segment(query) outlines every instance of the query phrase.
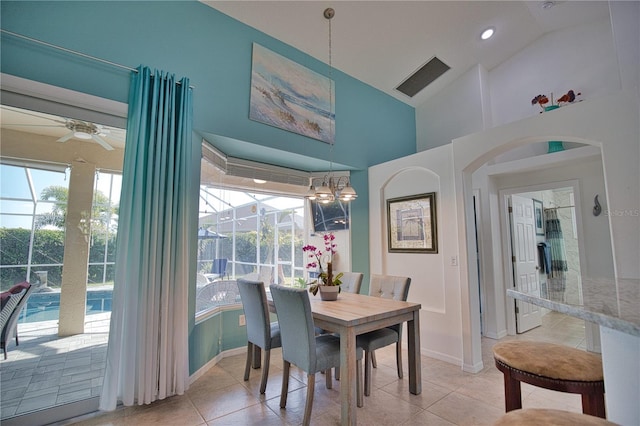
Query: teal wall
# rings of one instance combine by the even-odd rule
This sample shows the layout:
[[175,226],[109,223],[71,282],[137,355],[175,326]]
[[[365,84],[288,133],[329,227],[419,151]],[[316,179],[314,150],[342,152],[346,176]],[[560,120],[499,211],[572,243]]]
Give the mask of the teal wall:
[[223,322],[223,330],[222,349],[223,351],[239,347],[247,346],[247,341],[246,326],[239,326],[239,316],[243,314],[243,309],[233,311],[226,311],[222,312]]
[[222,352],[222,332],[223,316],[219,313],[198,324],[192,328],[189,337],[190,341],[189,346],[189,373],[192,374],[216,356]]
[[[192,335],[192,342],[190,345],[190,374],[194,374],[199,369],[217,355],[224,351],[247,346],[247,341],[246,326],[239,326],[239,316],[243,314],[243,309],[241,308],[221,311],[196,326]],[[271,318],[272,321],[277,321],[277,316],[272,313]]]
[[243,314],[242,308],[234,310],[222,311],[203,321],[195,326],[191,335],[191,339],[189,355],[190,374],[194,373],[213,358],[225,350],[246,346],[247,342],[246,327],[239,327],[239,315]]
[[[248,119],[249,105],[252,43],[256,42],[321,74],[328,75],[328,66],[304,53],[239,22],[199,2],[137,1],[121,2],[86,1],[14,2],[2,0],[0,18],[3,29],[134,68],[141,64],[189,77],[194,88],[194,129],[200,133],[224,136],[280,150],[322,159],[327,158],[327,144]],[[334,69],[336,100],[336,141],[334,155],[336,161],[358,169],[415,153],[415,115],[414,108]],[[128,100],[129,72],[2,34],[1,72],[123,102]]]
[[[216,136],[241,141],[247,146],[274,149],[284,158],[291,154],[327,160],[327,144],[249,120],[249,106],[252,44],[255,42],[321,74],[328,75],[328,66],[304,53],[239,22],[207,6],[195,1],[43,1],[4,1],[0,3],[0,17],[2,29],[134,68],[141,64],[190,78],[193,91],[194,131],[210,140]],[[416,141],[415,112],[413,108],[335,69],[331,76],[335,82],[336,99],[336,141],[333,153],[334,160],[350,169],[359,198],[352,203],[352,269],[358,271],[369,272],[368,191],[367,167],[415,153]],[[122,102],[127,102],[130,72],[36,44],[2,33],[0,72]],[[235,333],[215,318],[197,325],[190,321],[191,370],[195,371],[224,348],[219,345],[219,333]],[[253,156],[260,149],[246,149],[244,158],[261,161]]]

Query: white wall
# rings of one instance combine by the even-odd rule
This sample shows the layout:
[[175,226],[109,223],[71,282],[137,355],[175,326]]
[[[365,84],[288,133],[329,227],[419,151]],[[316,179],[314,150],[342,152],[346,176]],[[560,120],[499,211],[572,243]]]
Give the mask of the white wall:
[[[408,300],[421,303],[421,353],[436,358],[460,365],[462,361],[460,299],[458,267],[450,265],[452,257],[458,257],[455,217],[455,190],[453,186],[451,149],[448,145],[375,166],[369,169],[370,188],[380,188],[370,192],[369,204],[370,212],[370,248],[371,272],[412,277]],[[387,253],[386,199],[430,192],[436,192],[438,254]]]
[[597,22],[550,33],[542,37],[497,67],[489,72],[490,94],[493,116],[493,125],[497,126],[537,114],[542,110],[538,105],[531,105],[531,100],[540,93],[550,97],[552,92],[555,100],[571,89],[582,94],[582,99],[596,99],[620,90],[621,86],[611,28],[609,18]]
[[640,96],[640,2],[636,1],[616,1],[610,3],[610,10],[615,48],[617,55],[620,72],[620,77],[623,90],[633,92]]
[[547,170],[543,173],[537,172],[527,172],[507,177],[497,177],[497,185],[499,189],[545,184],[573,179],[578,180],[580,192],[576,197],[580,202],[575,209],[580,209],[582,222],[582,237],[585,248],[584,256],[587,264],[581,266],[585,275],[595,278],[612,278],[614,274],[613,262],[611,250],[611,237],[608,218],[603,214],[595,217],[592,213],[595,195],[599,193],[599,200],[604,211],[608,209],[605,197],[604,177],[601,157],[582,160],[576,164],[565,165]]
[[[640,256],[640,214],[640,194],[637,186],[640,181],[640,131],[638,127],[639,101],[637,96],[619,93],[599,100],[587,101],[557,110],[549,114],[543,114],[483,132],[457,139],[453,142],[454,174],[457,188],[464,188],[464,193],[458,193],[458,207],[459,243],[461,247],[467,245],[467,229],[471,230],[468,218],[471,213],[471,173],[489,159],[512,148],[538,141],[553,140],[565,140],[601,146],[604,169],[606,200],[609,210],[604,213],[610,229],[615,272],[616,278],[640,278],[640,270],[637,260]],[[477,314],[477,287],[470,267],[475,261],[475,254],[461,250],[460,258],[463,325],[470,328],[465,331],[463,348],[465,365],[475,365],[481,357],[479,344],[474,338],[473,319]]]
[[[574,187],[577,225],[580,236],[580,277],[600,277],[612,280],[614,276],[613,260],[608,218],[603,215],[593,216],[593,197],[598,193],[600,200],[604,199],[605,186],[600,149],[592,146],[548,155],[542,155],[528,161],[531,170],[522,170],[522,161],[481,168],[473,174],[474,188],[479,187],[481,193],[489,193],[491,201],[484,209],[493,220],[483,222],[480,229],[483,235],[490,238],[482,238],[481,243],[484,248],[483,264],[489,264],[495,275],[484,274],[484,281],[481,285],[485,294],[483,309],[485,316],[485,336],[494,338],[515,333],[515,314],[513,310],[513,300],[505,297],[505,290],[511,282],[510,263],[502,261],[509,258],[508,245],[508,235],[501,239],[501,243],[494,241],[506,228],[502,222],[506,221],[504,200],[500,199],[500,194],[570,186]],[[600,350],[597,329],[587,324],[587,349],[597,352]],[[542,201],[542,195],[529,195]],[[492,252],[491,245],[498,248]]]
[[[617,36],[615,46],[610,19],[605,19],[586,25],[571,27],[545,35],[500,65],[488,71],[478,65],[416,109],[416,150],[420,151],[445,144],[456,138],[539,114],[539,105],[531,106],[531,100],[538,94],[554,95],[554,99],[571,89],[582,94],[581,98],[585,100],[606,96],[634,84],[637,92],[638,70],[638,47],[637,12],[634,27],[633,22],[633,6],[621,6],[615,2],[621,17],[613,22],[618,24],[615,32]],[[626,78],[627,86],[622,86],[620,69],[623,65]],[[619,64],[618,57],[625,61]]]
[[476,201],[476,206],[480,211],[477,226],[480,276],[482,289],[481,293],[483,308],[483,335],[491,338],[498,339],[507,335],[506,320],[506,300],[505,293],[499,290],[504,288],[503,279],[503,271],[502,257],[498,254],[502,253],[502,240],[500,232],[500,221],[498,191],[494,179],[489,179],[487,166],[483,166],[473,174],[473,187],[479,197]]
[[479,65],[471,69],[457,80],[454,84],[450,85],[416,109],[416,147],[418,152],[446,144],[455,138],[481,130],[485,128],[483,111],[490,111],[482,106],[487,102],[483,97],[487,97],[487,89],[482,80],[486,80],[486,70]]
[[[604,201],[610,213],[603,213],[611,234],[610,242],[614,253],[616,277],[640,278],[637,260],[640,256],[640,218],[637,214],[640,198],[638,190],[640,154],[639,113],[639,97],[620,93],[597,101],[586,101],[546,114],[536,115],[528,119],[457,139],[453,143],[370,168],[370,188],[381,188],[370,192],[371,271],[411,276],[416,279],[410,294],[411,300],[422,303],[422,349],[424,353],[443,359],[458,360],[462,352],[462,367],[468,371],[477,371],[482,368],[479,322],[479,296],[475,276],[475,253],[472,236],[473,225],[471,173],[496,155],[527,144],[550,140],[563,140],[594,145],[601,148],[604,167],[605,191]],[[386,208],[384,199],[430,191],[439,191],[438,206],[440,252],[436,255],[423,255],[386,253]],[[598,237],[592,258],[597,259],[597,252],[607,245]],[[449,257],[459,255],[459,269],[448,266]],[[593,182],[584,186],[599,193],[602,187]],[[585,195],[582,210],[588,210],[589,202]],[[441,286],[444,286],[445,301],[441,303]],[[497,290],[494,296],[499,300],[504,294]],[[598,174],[595,170],[588,180]],[[594,273],[601,273],[603,269],[599,268]],[[456,245],[454,235],[459,237]]]
[[[537,154],[536,149],[523,148],[534,142],[553,140],[592,144],[602,148],[606,196],[601,198],[610,209],[609,215],[610,243],[615,255],[615,272],[618,277],[640,277],[639,217],[638,166],[640,162],[638,126],[638,59],[640,6],[612,2],[612,19],[548,34],[488,73],[480,67],[473,69],[416,110],[418,154],[370,168],[370,194],[371,260],[372,270],[405,270],[422,274],[429,270],[429,284],[425,293],[415,294],[415,285],[409,298],[422,302],[436,286],[430,280],[441,272],[445,289],[445,307],[453,306],[442,316],[455,322],[428,323],[427,318],[438,317],[434,311],[423,312],[422,351],[442,354],[441,358],[458,359],[461,354],[463,369],[475,372],[482,368],[477,281],[468,266],[475,262],[474,241],[467,233],[474,225],[468,209],[472,201],[471,172],[513,148],[522,148],[531,155]],[[426,178],[431,171],[436,174],[441,193],[456,198],[438,206],[439,221],[446,221],[451,233],[444,234],[440,227],[440,243],[452,244],[450,249],[443,248],[423,266],[420,257],[386,253],[384,189],[390,182],[389,191],[418,193],[436,185],[432,178]],[[547,114],[539,114],[531,105],[531,98],[540,93],[564,94],[569,89],[581,91],[584,101]],[[392,179],[396,173],[415,167],[424,169],[425,180],[407,182],[405,187]],[[500,280],[500,265],[493,263],[483,272],[485,280]],[[460,252],[458,275],[449,273],[448,258],[456,253]],[[481,216],[492,223],[496,221],[483,200]],[[488,204],[497,204],[497,189],[489,186]],[[499,253],[501,243],[492,236],[488,251]],[[498,306],[505,294],[495,290],[490,296]],[[451,143],[454,138],[452,155],[448,148],[430,148]],[[453,156],[444,165],[443,152]],[[453,174],[442,169],[449,166],[453,162]],[[481,131],[498,124],[504,124],[500,128]],[[494,321],[505,314],[496,311]],[[457,245],[452,242],[453,234],[458,236]],[[442,344],[447,341],[453,342],[449,348]],[[443,188],[456,189],[452,194]],[[429,334],[436,340],[428,341]],[[428,277],[418,279],[424,283]]]

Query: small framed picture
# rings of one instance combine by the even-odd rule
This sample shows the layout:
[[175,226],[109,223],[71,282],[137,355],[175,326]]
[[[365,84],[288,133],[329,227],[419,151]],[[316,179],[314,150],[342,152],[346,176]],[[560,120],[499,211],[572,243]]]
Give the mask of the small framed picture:
[[397,198],[387,200],[388,252],[419,253],[438,253],[436,218],[436,192]]
[[533,199],[534,212],[535,224],[536,235],[545,235],[544,222],[543,205],[542,201],[537,200]]

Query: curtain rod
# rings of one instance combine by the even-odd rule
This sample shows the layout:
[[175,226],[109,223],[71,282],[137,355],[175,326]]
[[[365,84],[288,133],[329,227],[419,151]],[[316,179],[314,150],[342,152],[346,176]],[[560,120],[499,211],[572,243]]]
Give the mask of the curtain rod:
[[556,207],[544,208],[544,210],[552,210],[552,209],[554,210],[568,208],[575,208],[575,206],[559,206],[561,207]]
[[[3,29],[0,29],[1,32],[29,41],[68,53],[88,59],[106,64],[114,67],[119,68],[137,73],[139,72],[137,69],[100,58],[59,46],[40,40],[26,36]],[[189,86],[190,90],[194,88],[193,86]],[[179,80],[176,84],[182,84]]]

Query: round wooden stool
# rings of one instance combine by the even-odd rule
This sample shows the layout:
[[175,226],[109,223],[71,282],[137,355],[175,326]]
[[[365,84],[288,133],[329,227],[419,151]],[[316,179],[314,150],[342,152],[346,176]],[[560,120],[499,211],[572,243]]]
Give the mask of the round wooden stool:
[[552,409],[519,409],[507,413],[495,422],[493,426],[506,426],[510,425],[525,426],[538,426],[542,425],[549,426],[616,426],[616,424],[600,418],[589,415]]
[[544,388],[562,392],[577,393],[582,395],[582,403],[583,413],[598,417],[605,418],[604,383],[601,356],[581,350],[561,345],[543,342],[525,341],[519,341],[503,342],[496,344],[493,349],[495,365],[504,375],[505,397],[506,412],[522,408],[521,393],[521,382]]

